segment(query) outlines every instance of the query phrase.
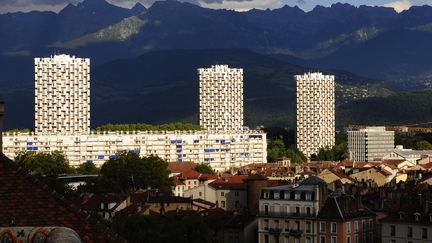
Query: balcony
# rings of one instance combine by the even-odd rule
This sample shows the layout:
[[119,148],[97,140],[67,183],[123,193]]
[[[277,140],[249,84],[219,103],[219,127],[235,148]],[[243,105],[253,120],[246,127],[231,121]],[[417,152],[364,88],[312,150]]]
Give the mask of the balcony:
[[293,236],[297,238],[301,237],[301,236],[303,232],[302,230],[294,229],[290,229],[290,230],[285,232],[286,235]]
[[281,233],[281,229],[279,228],[269,228],[269,234],[278,235]]

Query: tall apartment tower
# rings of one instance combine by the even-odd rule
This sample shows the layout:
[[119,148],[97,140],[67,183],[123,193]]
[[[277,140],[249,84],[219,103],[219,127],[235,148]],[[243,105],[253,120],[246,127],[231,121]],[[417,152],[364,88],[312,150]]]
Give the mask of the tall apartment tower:
[[199,77],[200,101],[200,124],[204,129],[214,131],[238,131],[243,130],[243,69],[229,68],[228,65],[215,65],[210,68],[202,68],[198,69]]
[[46,58],[35,58],[35,130],[36,134],[84,134],[90,132],[90,60],[87,58],[77,58],[67,55],[56,55]]
[[304,75],[295,75],[296,83],[296,122],[297,128],[296,135],[297,147],[309,159],[311,154],[316,154],[320,148],[333,147],[335,142],[335,77],[332,75],[324,75],[321,73],[305,73]]
[[381,126],[377,126],[373,127],[365,127],[364,129],[352,130],[348,130],[348,148],[350,155],[350,159],[356,162],[371,162],[375,160],[380,160],[393,152],[395,142],[394,137],[395,136],[394,131],[386,131],[385,127]]

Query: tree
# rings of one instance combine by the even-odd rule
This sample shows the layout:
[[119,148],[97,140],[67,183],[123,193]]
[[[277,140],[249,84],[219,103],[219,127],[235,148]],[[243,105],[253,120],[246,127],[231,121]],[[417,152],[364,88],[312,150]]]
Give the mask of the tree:
[[425,140],[422,140],[417,142],[415,147],[416,147],[417,150],[431,150],[432,148],[432,144]]
[[98,168],[93,164],[95,163],[83,163],[79,165],[77,169],[76,167],[76,172],[80,174],[99,174],[99,168]]
[[277,139],[269,141],[267,149],[267,161],[270,162],[274,162],[279,158],[283,157],[287,155],[285,145],[282,139],[280,138]]
[[215,172],[210,165],[203,163],[200,164],[194,167],[194,170],[201,173],[210,174],[216,174]]
[[32,151],[27,151],[25,152],[19,152],[14,161],[26,169],[38,174],[42,175],[51,176],[55,176],[61,174],[74,172],[69,166],[69,162],[63,153],[56,151],[49,153],[40,152]]
[[306,157],[302,152],[298,150],[298,148],[293,145],[291,145],[288,149],[286,153],[288,158],[290,158],[292,163],[296,164],[301,163],[303,163],[305,160],[306,162]]
[[140,188],[144,189],[149,187],[153,188],[157,188],[165,192],[171,192],[172,182],[169,177],[168,163],[157,156],[152,156],[140,158],[138,154],[133,152],[119,152],[115,158],[110,158],[102,167],[100,171],[103,185],[111,190],[111,192],[125,192],[134,191]]

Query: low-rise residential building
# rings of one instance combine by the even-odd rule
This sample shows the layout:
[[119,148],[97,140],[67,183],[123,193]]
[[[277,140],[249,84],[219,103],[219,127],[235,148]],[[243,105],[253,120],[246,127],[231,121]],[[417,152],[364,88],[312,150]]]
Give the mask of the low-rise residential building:
[[268,188],[264,188],[261,193],[261,197],[259,201],[259,211],[258,236],[259,242],[266,243],[282,242],[313,243],[317,236],[317,229],[316,218],[327,196],[327,187],[325,182],[321,179],[317,177],[310,177],[304,180],[300,185],[292,185],[280,186]]
[[401,145],[397,145],[391,152],[388,156],[384,157],[384,159],[399,159],[410,162],[415,165],[418,164],[423,164],[428,163],[432,161],[431,156],[432,158],[432,150],[418,150],[406,149]]
[[418,212],[409,212],[401,211],[397,213],[392,213],[387,217],[381,220],[381,233],[382,243],[423,243],[432,242],[432,214],[422,213],[420,208]]
[[329,195],[324,205],[320,211],[317,217],[318,224],[317,229],[317,235],[318,243],[359,243],[363,242],[374,243],[375,220],[376,214],[361,205],[361,200],[357,199],[338,190]]
[[72,135],[57,135],[26,133],[4,133],[3,140],[3,150],[5,155],[12,159],[21,151],[38,151],[45,152],[60,151],[64,153],[73,167],[86,162],[101,165],[110,158],[114,158],[119,151],[135,152],[142,156],[156,155],[169,162],[181,162],[186,161],[209,164],[215,171],[226,171],[233,167],[240,167],[248,164],[266,162],[267,150],[266,134],[262,131],[252,130],[244,130],[240,131],[221,131],[217,132],[207,131],[144,131],[122,132],[92,132],[88,134]]
[[373,183],[377,185],[375,186],[382,186],[391,181],[394,177],[392,174],[382,169],[373,167],[371,168],[367,168],[351,175],[349,176],[360,182]]

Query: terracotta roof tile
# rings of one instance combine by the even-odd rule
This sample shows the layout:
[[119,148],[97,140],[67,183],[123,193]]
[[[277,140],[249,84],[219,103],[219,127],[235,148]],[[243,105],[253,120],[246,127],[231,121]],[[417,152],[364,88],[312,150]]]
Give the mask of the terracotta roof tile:
[[0,227],[9,227],[13,221],[15,226],[59,226],[68,227],[76,231],[84,242],[126,242],[107,227],[80,210],[78,207],[64,199],[65,198],[52,190],[35,177],[31,175],[3,155],[0,156]]

